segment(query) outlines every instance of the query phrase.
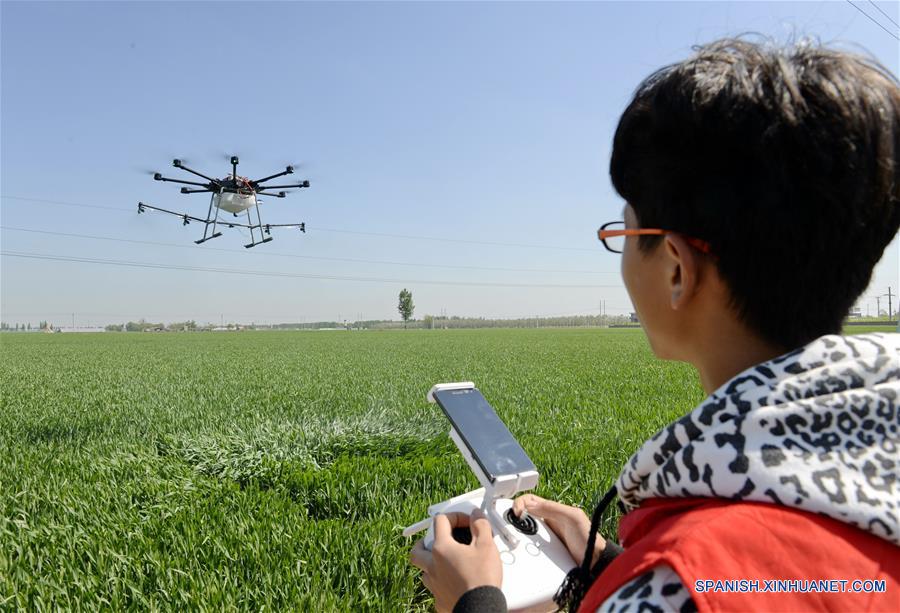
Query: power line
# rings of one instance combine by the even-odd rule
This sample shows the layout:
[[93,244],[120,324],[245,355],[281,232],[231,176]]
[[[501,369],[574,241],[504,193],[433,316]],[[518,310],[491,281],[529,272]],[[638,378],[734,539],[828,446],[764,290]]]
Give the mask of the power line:
[[[576,247],[515,243],[484,241],[428,236],[360,231],[312,226],[306,223],[305,228],[307,232],[320,232],[370,236],[385,238],[438,242],[519,248],[586,252],[597,253],[597,249],[582,247]],[[81,207],[130,213],[134,210],[100,205],[14,196],[2,195],[0,198],[47,204],[52,204]]]
[[900,41],[900,37],[895,34],[886,28],[878,21],[864,11],[850,0],[845,0],[853,7],[886,32],[896,40]]
[[896,27],[900,28],[900,24],[896,22],[876,4],[872,0],[868,0],[870,4],[890,21]]
[[[489,316],[477,315],[456,315],[463,319],[475,319],[480,318],[496,320],[508,320],[543,319],[575,317],[598,317],[591,312],[602,311],[601,307],[587,307],[582,309],[563,312],[532,314],[497,314]],[[3,312],[3,317],[69,317],[74,313],[70,310],[60,311]],[[263,313],[236,313],[230,312],[228,318],[253,318],[270,320],[274,319],[287,320],[298,315],[294,313],[279,314]],[[102,317],[126,319],[139,316],[133,314],[111,313],[87,311],[75,311],[76,316],[83,318],[95,318]],[[204,319],[193,313],[180,312],[163,315],[159,313],[143,313],[140,317],[155,319],[164,319],[168,317],[181,317],[189,319]],[[618,311],[628,311],[629,308],[619,305],[611,307]],[[217,312],[214,317],[206,313],[206,319],[213,319],[225,315]],[[445,315],[432,315],[437,320],[450,317]],[[355,321],[366,321],[359,314]]]
[[[601,307],[589,307],[579,311],[574,311],[560,312],[549,314],[527,315],[507,315],[492,317],[487,317],[487,319],[521,320],[534,319],[572,318],[579,317],[602,317],[602,313],[596,315],[588,312],[601,311]],[[629,311],[624,307],[619,306],[613,308],[618,311]]]
[[48,204],[53,204],[89,208],[108,210],[130,213],[135,211],[132,209],[126,209],[119,207],[113,207],[100,205],[62,201],[15,196],[2,195],[0,198]]
[[614,274],[619,272],[576,270],[532,269],[455,265],[433,264],[331,257],[290,254],[267,251],[253,251],[219,248],[208,246],[200,248],[193,245],[189,245],[113,237],[51,231],[0,225],[0,229],[11,231],[86,239],[109,241],[174,248],[222,252],[229,253],[291,258],[355,263],[395,265],[416,267],[495,271],[510,272],[545,273]]
[[[467,240],[468,239],[453,239],[442,237],[437,237],[406,235],[389,233],[383,233],[355,231],[340,229],[325,228],[312,226],[314,230],[325,232],[352,234],[402,239],[423,240],[434,242],[445,242],[482,245],[520,248],[577,251],[583,251],[596,253],[597,249],[585,248],[530,244]],[[312,227],[308,225],[306,227],[308,231]]]
[[622,288],[617,285],[574,284],[530,284],[453,281],[418,280],[343,276],[277,272],[221,268],[214,268],[180,265],[80,257],[75,256],[9,251],[0,251],[0,255],[10,257],[54,261],[108,265],[141,268],[202,272],[265,277],[295,278],[346,281],[387,283],[487,287],[530,288],[569,289]]

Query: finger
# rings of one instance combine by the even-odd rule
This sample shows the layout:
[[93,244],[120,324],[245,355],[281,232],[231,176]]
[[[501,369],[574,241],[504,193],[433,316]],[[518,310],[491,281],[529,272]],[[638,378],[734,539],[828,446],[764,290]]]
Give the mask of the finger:
[[411,551],[409,556],[409,560],[411,564],[424,571],[431,567],[432,561],[432,553],[424,548],[424,539],[417,542]]
[[423,584],[429,591],[433,593],[433,585],[431,577],[428,572],[422,572],[420,578]]
[[557,520],[577,519],[582,512],[580,509],[536,496],[532,495],[522,503],[527,513],[548,519],[552,521]]
[[478,545],[483,542],[489,541],[493,544],[493,538],[492,529],[489,521],[481,509],[476,509],[472,514],[470,518],[471,524],[471,530],[473,538],[473,544]]
[[439,514],[434,517],[433,523],[434,531],[434,542],[432,549],[441,544],[448,541],[452,541],[452,530],[453,526],[446,514]]
[[515,499],[513,503],[513,512],[517,517],[521,517],[522,513],[526,511],[529,505],[534,506],[535,504],[535,500],[545,500],[533,494],[526,494]]

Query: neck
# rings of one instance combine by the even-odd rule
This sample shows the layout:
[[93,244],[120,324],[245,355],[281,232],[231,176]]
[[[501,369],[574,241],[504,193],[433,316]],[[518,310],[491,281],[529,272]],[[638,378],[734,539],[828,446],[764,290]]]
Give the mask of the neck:
[[786,352],[785,348],[764,340],[741,324],[732,321],[704,327],[711,332],[701,338],[700,345],[690,361],[697,369],[702,386],[706,394],[710,394],[739,373],[753,366],[774,358]]

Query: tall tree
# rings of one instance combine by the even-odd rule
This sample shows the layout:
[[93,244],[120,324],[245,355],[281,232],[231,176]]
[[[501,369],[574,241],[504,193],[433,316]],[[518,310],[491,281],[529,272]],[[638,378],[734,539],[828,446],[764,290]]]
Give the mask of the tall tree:
[[399,293],[399,299],[398,310],[404,322],[404,327],[406,327],[406,323],[411,319],[414,311],[414,305],[411,292],[410,292],[405,288]]

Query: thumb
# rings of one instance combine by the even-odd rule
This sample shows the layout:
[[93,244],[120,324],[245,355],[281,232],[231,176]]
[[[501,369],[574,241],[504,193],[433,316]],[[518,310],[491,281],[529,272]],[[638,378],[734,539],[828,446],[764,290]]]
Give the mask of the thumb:
[[470,528],[473,538],[473,542],[477,545],[484,541],[493,543],[493,538],[492,529],[489,521],[481,509],[477,509],[471,513],[471,521]]
[[560,520],[571,514],[574,508],[554,501],[545,499],[535,495],[526,495],[522,497],[522,508],[532,515],[553,520],[555,519]]

